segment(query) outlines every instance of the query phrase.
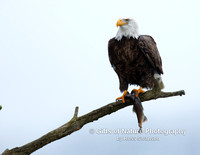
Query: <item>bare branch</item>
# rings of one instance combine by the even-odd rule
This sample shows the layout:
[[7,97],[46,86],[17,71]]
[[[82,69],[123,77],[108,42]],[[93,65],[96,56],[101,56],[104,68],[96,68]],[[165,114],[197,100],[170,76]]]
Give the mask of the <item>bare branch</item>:
[[76,107],[75,110],[74,114],[74,118],[77,118],[78,114],[79,107]]
[[[121,101],[108,104],[102,107],[92,111],[82,116],[78,117],[78,107],[75,108],[75,110],[74,115],[70,121],[58,128],[50,132],[36,140],[27,144],[26,145],[9,150],[8,149],[3,152],[2,155],[26,155],[30,154],[35,151],[52,142],[59,139],[69,135],[74,132],[80,129],[86,124],[90,122],[92,122],[99,119],[100,118],[110,114],[128,106],[133,105],[133,104],[132,100],[126,99],[126,103],[122,103]],[[142,102],[150,100],[159,98],[163,98],[175,96],[180,96],[185,95],[185,94],[184,90],[173,92],[163,92],[159,90],[155,89],[147,91],[143,94],[140,94],[139,96]]]

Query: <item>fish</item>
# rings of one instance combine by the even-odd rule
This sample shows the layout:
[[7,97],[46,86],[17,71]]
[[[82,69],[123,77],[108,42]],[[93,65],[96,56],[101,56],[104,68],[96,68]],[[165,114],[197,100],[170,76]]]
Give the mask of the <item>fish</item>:
[[145,116],[143,110],[144,112],[144,109],[142,105],[142,103],[139,97],[136,97],[136,92],[134,91],[132,91],[131,94],[127,94],[126,97],[127,98],[131,99],[133,103],[133,112],[136,113],[137,119],[138,121],[139,131],[137,132],[142,133],[142,124],[147,121],[147,117]]

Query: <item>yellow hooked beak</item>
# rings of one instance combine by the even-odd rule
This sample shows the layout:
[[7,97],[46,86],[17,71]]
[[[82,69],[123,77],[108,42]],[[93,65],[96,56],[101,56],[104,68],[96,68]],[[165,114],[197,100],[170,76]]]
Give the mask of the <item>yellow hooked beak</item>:
[[121,20],[120,18],[117,22],[116,26],[119,27],[117,26],[121,26],[127,24],[129,24],[124,22],[123,22],[122,18]]

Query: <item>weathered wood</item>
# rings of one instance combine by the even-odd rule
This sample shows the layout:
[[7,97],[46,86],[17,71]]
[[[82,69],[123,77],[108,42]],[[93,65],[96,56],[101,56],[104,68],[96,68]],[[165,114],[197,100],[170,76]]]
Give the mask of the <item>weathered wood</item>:
[[[58,140],[64,137],[69,135],[74,132],[81,129],[84,125],[90,122],[92,122],[99,119],[100,118],[115,112],[123,108],[134,104],[132,102],[131,100],[126,100],[126,103],[122,103],[121,101],[111,103],[90,112],[82,116],[78,117],[78,107],[75,108],[75,112],[74,115],[70,121],[58,128],[46,134],[38,139],[20,147],[12,148],[14,149],[8,150],[8,149],[3,152],[2,155],[28,155],[35,151],[52,142],[56,140]],[[163,98],[175,96],[180,96],[185,95],[185,94],[184,90],[173,92],[163,92],[159,90],[155,89],[153,89],[139,95],[140,98],[142,102],[150,100],[159,98]]]

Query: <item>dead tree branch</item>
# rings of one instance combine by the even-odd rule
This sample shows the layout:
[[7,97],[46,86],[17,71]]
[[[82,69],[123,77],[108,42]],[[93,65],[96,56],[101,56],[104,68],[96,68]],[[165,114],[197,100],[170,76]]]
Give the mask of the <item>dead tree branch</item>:
[[[78,116],[78,107],[75,108],[75,110],[74,115],[70,121],[58,128],[52,131],[41,137],[40,138],[20,147],[12,148],[14,149],[8,150],[8,149],[3,152],[2,155],[28,155],[35,151],[52,142],[62,138],[69,135],[74,132],[81,129],[84,125],[90,122],[92,122],[99,119],[100,118],[117,111],[123,108],[134,104],[131,101],[127,99],[125,104],[121,102],[121,101],[108,104],[102,107],[92,111],[82,116]],[[150,100],[159,98],[163,98],[175,96],[180,96],[185,95],[185,94],[184,90],[173,92],[163,92],[159,90],[154,89],[148,91],[143,94],[140,94],[139,96],[142,102]]]

